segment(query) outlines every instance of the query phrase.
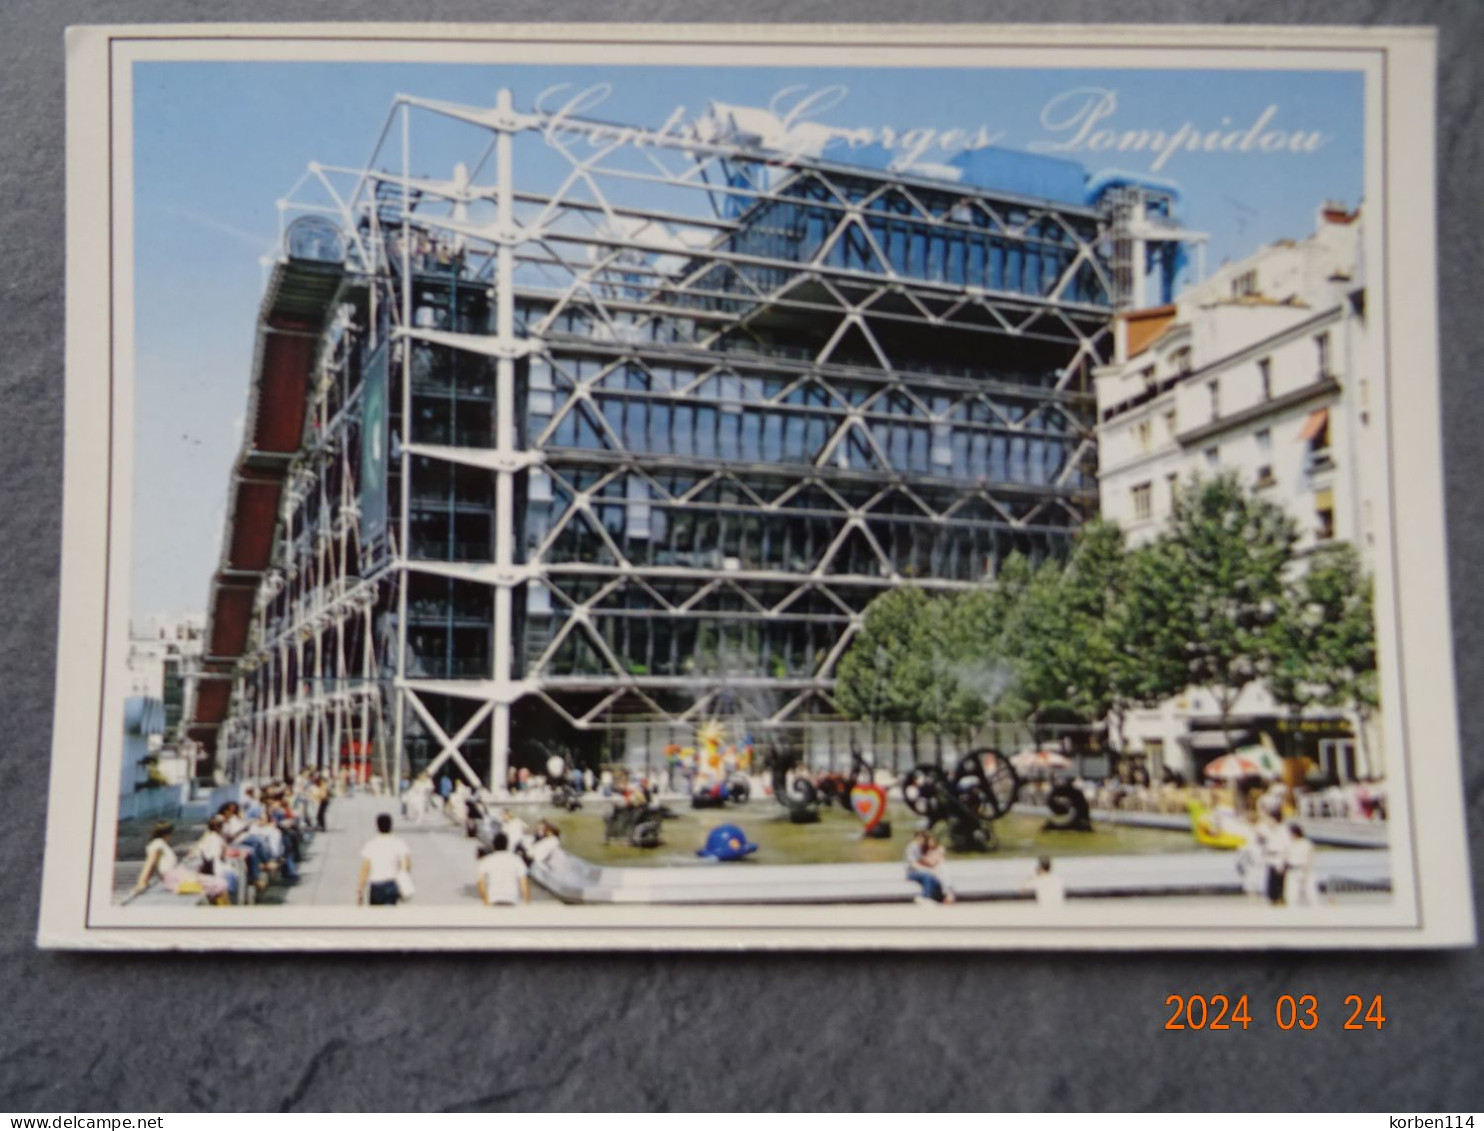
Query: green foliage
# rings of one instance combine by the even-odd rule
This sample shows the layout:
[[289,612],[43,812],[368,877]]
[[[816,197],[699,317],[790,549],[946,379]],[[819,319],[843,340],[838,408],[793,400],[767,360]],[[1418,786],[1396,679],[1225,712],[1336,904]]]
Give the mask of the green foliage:
[[882,594],[867,608],[862,628],[836,669],[836,698],[845,714],[852,719],[904,723],[931,731],[954,733],[971,729],[984,719],[985,701],[958,676],[957,665],[963,638],[956,614],[957,602],[949,597],[933,596],[917,586],[905,585]]
[[1376,654],[1371,580],[1363,572],[1358,554],[1349,544],[1337,544],[1317,550],[1289,594],[1285,613],[1271,639],[1270,669],[1267,682],[1274,699],[1297,712],[1312,704],[1353,709],[1364,716],[1376,706]]
[[1000,719],[1021,719],[1029,712],[1017,690],[1016,658],[1019,652],[1015,637],[1017,613],[1037,575],[1027,558],[1017,553],[1007,557],[993,582],[958,594],[952,600],[952,617],[948,647],[955,678],[975,695],[982,707],[973,725],[983,722],[986,712]]
[[1190,684],[1186,653],[1188,624],[1167,614],[1182,589],[1177,560],[1156,541],[1132,551],[1127,562],[1122,604],[1112,613],[1108,634],[1123,657],[1120,688],[1127,700],[1148,707],[1178,693]]
[[1122,604],[1129,564],[1121,532],[1116,525],[1097,520],[1084,527],[1065,567],[1053,561],[1042,566],[1024,592],[1013,622],[1016,653],[1017,691],[1032,721],[1057,719],[1095,725],[1124,702],[1128,680],[1115,616]]
[[994,582],[953,596],[935,596],[914,585],[899,586],[871,602],[862,628],[838,666],[836,697],[851,718],[904,723],[952,734],[971,730],[991,715],[1037,723],[1119,721],[1130,704],[1152,705],[1199,685],[1212,692],[1224,721],[1244,687],[1263,678],[1281,703],[1347,706],[1363,713],[1375,707],[1375,650],[1370,588],[1352,548],[1338,547],[1317,553],[1306,572],[1294,569],[1295,523],[1283,510],[1245,491],[1233,475],[1189,482],[1178,494],[1167,530],[1151,543],[1129,552],[1116,525],[1095,520],[1081,531],[1069,561],[1033,565],[1017,554],[1004,561]]
[[1244,686],[1265,675],[1273,637],[1284,607],[1287,577],[1297,537],[1296,523],[1284,510],[1245,491],[1233,474],[1192,481],[1177,493],[1168,529],[1152,543],[1131,576],[1129,615],[1147,622],[1136,630],[1149,650],[1138,653],[1152,668],[1141,680],[1141,695],[1154,700],[1177,694],[1189,686],[1201,686],[1213,693],[1224,720]]

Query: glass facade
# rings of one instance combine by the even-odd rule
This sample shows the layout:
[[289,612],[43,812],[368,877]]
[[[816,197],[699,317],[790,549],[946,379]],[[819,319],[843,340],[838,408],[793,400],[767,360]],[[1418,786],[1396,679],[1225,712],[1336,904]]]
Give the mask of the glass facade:
[[[505,764],[489,706],[516,680],[508,756],[532,765],[557,724],[590,730],[636,720],[675,720],[709,697],[748,688],[780,713],[791,703],[812,720],[829,716],[832,671],[863,609],[885,589],[911,581],[945,589],[991,583],[1008,555],[1060,556],[1097,505],[1090,373],[1112,349],[1104,222],[1095,209],[741,151],[722,159],[724,182],[590,168],[628,178],[623,207],[571,201],[509,170],[523,235],[507,242],[430,196],[413,195],[384,173],[358,221],[340,316],[325,335],[314,409],[278,535],[278,580],[259,591],[259,666],[237,695],[258,719],[288,688],[381,685],[382,735],[400,733],[406,773],[457,750],[479,775]],[[370,594],[350,616],[339,605],[351,590]],[[684,190],[697,210],[686,220],[674,199]]]

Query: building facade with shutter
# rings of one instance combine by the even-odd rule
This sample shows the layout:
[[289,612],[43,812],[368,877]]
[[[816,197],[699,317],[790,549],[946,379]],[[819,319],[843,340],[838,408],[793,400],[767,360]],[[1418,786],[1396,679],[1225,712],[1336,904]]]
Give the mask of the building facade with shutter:
[[[1286,510],[1297,522],[1299,558],[1340,540],[1354,545],[1368,571],[1373,565],[1381,460],[1365,458],[1378,442],[1375,361],[1368,339],[1359,214],[1329,203],[1319,209],[1314,233],[1300,241],[1281,241],[1222,268],[1179,294],[1177,302],[1121,313],[1116,322],[1117,356],[1096,375],[1101,513],[1125,529],[1131,546],[1153,539],[1169,519],[1175,493],[1194,478],[1234,472],[1243,485]],[[1301,748],[1341,781],[1378,775],[1384,770],[1378,741],[1357,742],[1356,720],[1333,711],[1289,721],[1261,684],[1246,688],[1233,711],[1239,746],[1268,734],[1281,747]],[[1191,776],[1226,746],[1211,693],[1195,688],[1162,706],[1132,711],[1125,729],[1129,752],[1146,760],[1155,776],[1166,767]],[[1281,733],[1296,726],[1304,732],[1288,744]]]

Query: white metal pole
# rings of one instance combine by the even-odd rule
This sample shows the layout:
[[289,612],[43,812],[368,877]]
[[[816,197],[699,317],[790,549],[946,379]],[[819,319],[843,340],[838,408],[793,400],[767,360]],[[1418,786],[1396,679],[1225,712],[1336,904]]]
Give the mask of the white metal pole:
[[[410,340],[402,340],[401,405],[402,428],[400,462],[400,498],[395,567],[397,571],[398,599],[394,696],[394,763],[396,780],[400,781],[404,754],[406,697],[405,691],[407,635],[406,629],[408,573],[406,562],[409,555],[408,537],[410,526],[410,457],[407,447],[411,440],[412,402],[410,384]],[[410,105],[402,105],[402,240],[400,273],[402,290],[401,315],[404,330],[411,326],[412,294],[410,284],[411,254],[410,197],[408,184],[410,176]]]
[[513,200],[513,127],[507,122],[513,107],[510,89],[502,87],[497,96],[498,116],[507,119],[499,124],[496,147],[497,177],[497,228],[501,237],[497,253],[496,299],[496,330],[502,351],[496,362],[495,448],[497,456],[495,530],[495,558],[497,581],[494,591],[494,651],[493,676],[497,696],[492,715],[490,786],[503,789],[508,779],[513,636],[514,498],[515,416],[515,363],[513,355],[516,344],[513,294],[515,258]]

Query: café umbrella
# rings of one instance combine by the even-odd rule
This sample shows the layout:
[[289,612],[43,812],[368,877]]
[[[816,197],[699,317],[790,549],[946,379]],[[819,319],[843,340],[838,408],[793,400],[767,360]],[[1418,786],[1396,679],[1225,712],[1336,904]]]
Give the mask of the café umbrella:
[[1270,779],[1278,777],[1281,771],[1280,759],[1273,751],[1262,745],[1255,745],[1243,748],[1217,758],[1207,765],[1203,771],[1205,778],[1224,781],[1234,781],[1246,777],[1259,777]]
[[1056,751],[1027,749],[1011,757],[1012,764],[1017,771],[1024,774],[1037,773],[1047,773],[1057,770],[1064,770],[1072,768],[1072,761]]

